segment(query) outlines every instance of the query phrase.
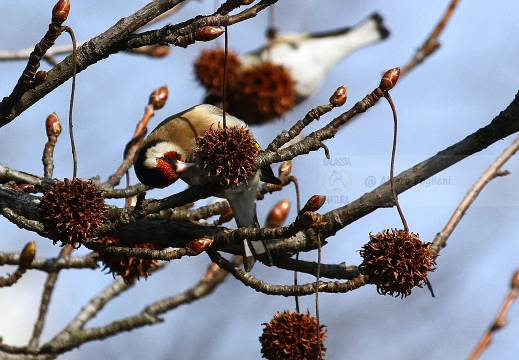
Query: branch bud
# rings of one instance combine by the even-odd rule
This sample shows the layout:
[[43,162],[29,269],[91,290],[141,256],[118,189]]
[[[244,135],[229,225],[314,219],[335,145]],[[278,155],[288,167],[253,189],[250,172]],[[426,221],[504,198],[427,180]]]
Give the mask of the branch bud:
[[194,240],[187,244],[187,247],[196,255],[197,255],[204,251],[212,244],[213,240],[209,238],[200,238]]
[[514,275],[513,274],[512,283],[512,289],[515,291],[519,291],[519,271],[516,271]]
[[167,56],[170,52],[170,47],[165,45],[156,45],[151,49],[150,56],[158,58]]
[[213,40],[217,38],[225,32],[225,30],[218,26],[206,26],[196,30],[195,37],[196,40],[201,41],[209,41]]
[[243,5],[249,5],[255,1],[253,0],[240,0],[240,4]]
[[326,195],[313,195],[307,202],[301,211],[302,212],[306,211],[310,211],[314,212],[320,209],[324,204],[326,199]]
[[19,184],[18,187],[21,191],[28,193],[35,193],[37,192],[34,186],[35,185],[29,184]]
[[280,166],[278,170],[279,177],[289,177],[292,169],[292,163],[289,159],[288,161],[283,162]]
[[267,217],[266,224],[266,228],[277,228],[283,226],[284,222],[285,222],[290,210],[290,201],[287,199],[283,199],[273,206],[269,213]]
[[23,249],[20,254],[20,267],[22,267],[26,268],[30,266],[34,259],[36,254],[36,245],[35,241],[32,241],[25,245]]
[[379,87],[382,91],[388,91],[392,89],[396,84],[399,78],[400,73],[400,69],[401,68],[397,67],[389,70],[385,73],[381,80]]
[[47,72],[43,70],[37,71],[34,77],[34,83],[37,85],[41,84],[46,80],[47,76]]
[[234,216],[232,209],[230,206],[228,206],[225,211],[221,214],[218,220],[218,224],[223,224],[228,222],[232,220]]
[[154,110],[157,110],[162,108],[165,104],[168,98],[169,93],[168,89],[166,85],[164,85],[156,90],[150,95],[149,102],[148,104],[153,106]]
[[343,86],[339,87],[330,98],[329,103],[336,107],[338,107],[344,105],[347,99],[347,88],[344,84]]
[[59,119],[56,113],[51,113],[46,119],[45,125],[47,134],[47,137],[55,137],[59,136],[62,130],[62,127]]
[[70,8],[70,1],[68,0],[59,0],[53,8],[52,13],[52,22],[61,24],[62,23],[66,20],[69,14]]

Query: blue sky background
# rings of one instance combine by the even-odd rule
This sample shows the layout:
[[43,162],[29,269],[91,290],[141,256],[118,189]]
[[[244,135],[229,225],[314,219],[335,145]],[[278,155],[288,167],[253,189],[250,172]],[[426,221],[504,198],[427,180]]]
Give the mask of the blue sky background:
[[[519,198],[517,191],[519,164],[515,157],[504,167],[512,174],[492,181],[469,210],[438,259],[438,269],[429,276],[437,296],[432,299],[427,289],[415,289],[409,298],[402,300],[378,295],[374,286],[367,286],[348,294],[320,294],[320,320],[328,326],[327,359],[415,359],[466,358],[495,316],[509,288],[511,275],[519,266],[518,226]],[[458,141],[486,124],[510,103],[518,89],[518,15],[514,1],[491,2],[478,0],[462,2],[441,37],[441,49],[397,84],[392,93],[399,115],[399,139],[396,169],[398,173]],[[160,60],[120,53],[93,66],[78,76],[74,126],[78,152],[80,177],[99,175],[105,180],[120,164],[123,150],[144,110],[150,91],[166,83],[171,93],[167,105],[152,121],[151,128],[167,116],[201,102],[203,92],[194,79],[192,62],[209,43],[198,43],[185,49],[173,47],[170,56]],[[166,314],[164,323],[88,344],[65,355],[61,359],[111,359],[134,358],[165,359],[260,359],[261,323],[269,321],[276,312],[295,308],[293,299],[262,295],[229,277],[211,296]],[[262,146],[314,107],[325,103],[336,88],[346,83],[350,95],[344,111],[376,87],[384,70],[405,64],[430,33],[446,7],[448,2],[403,1],[285,0],[275,6],[276,25],[282,33],[327,30],[355,24],[377,10],[384,18],[392,36],[384,42],[357,52],[338,64],[330,73],[319,92],[281,120],[252,130]],[[343,129],[335,138],[327,142],[333,158],[347,158],[351,165],[337,169],[347,181],[343,194],[350,202],[371,189],[368,179],[387,179],[392,135],[392,117],[388,106],[382,102]],[[440,173],[433,182],[415,187],[400,196],[400,201],[412,231],[429,242],[445,224],[466,192],[493,160],[514,140],[514,135]],[[42,174],[41,155],[46,139],[43,121],[54,110],[66,122],[70,88],[69,81],[0,130],[0,163],[29,173]],[[108,305],[90,325],[99,326],[139,311],[154,300],[182,292],[196,282],[205,272],[209,259],[204,255],[172,263]],[[0,290],[0,335],[5,343],[23,345],[29,340],[46,274],[30,271],[16,286]],[[43,334],[43,342],[49,339],[66,325],[87,301],[113,280],[99,270],[61,272]],[[46,31],[54,0],[0,2],[2,15],[0,49],[15,49],[33,46]],[[359,248],[368,241],[368,233],[401,226],[396,209],[381,209],[340,231],[323,250],[323,262],[360,264]],[[73,2],[67,25],[73,28],[78,39],[89,39],[145,5],[146,1],[103,1]],[[323,165],[323,151],[295,159],[293,172],[299,179],[304,200],[317,193],[337,195],[329,184],[330,168]],[[510,323],[496,335],[482,359],[512,359],[519,351],[519,306],[509,312]],[[269,13],[263,12],[256,18],[228,29],[231,48],[243,53],[262,45]],[[49,242],[0,219],[2,251],[18,252],[27,241],[37,240],[38,256],[53,257],[60,251]],[[56,148],[54,177],[72,177],[70,147],[65,130]],[[23,61],[1,62],[0,94],[8,95],[25,65]],[[214,1],[192,1],[166,21],[176,23],[214,10]],[[292,273],[258,266],[252,274],[272,283],[285,284],[292,282]],[[296,199],[290,186],[284,192],[268,196],[258,207],[260,222],[274,203],[285,197]],[[179,182],[166,190],[149,192],[149,197],[161,197],[186,187]],[[337,110],[309,128],[309,133],[341,113]],[[314,297],[304,297],[300,306],[314,313]],[[315,259],[317,253],[309,253],[304,258]],[[2,266],[2,274],[13,270]],[[58,43],[68,42],[66,35]],[[332,210],[330,203],[322,211]]]

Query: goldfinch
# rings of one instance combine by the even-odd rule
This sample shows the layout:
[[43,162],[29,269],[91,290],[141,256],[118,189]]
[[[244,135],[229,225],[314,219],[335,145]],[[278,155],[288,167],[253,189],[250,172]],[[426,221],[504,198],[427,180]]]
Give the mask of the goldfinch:
[[[203,104],[191,108],[167,118],[158,125],[143,142],[136,152],[134,159],[134,166],[137,177],[145,185],[158,188],[163,188],[170,185],[180,178],[189,185],[207,184],[211,187],[211,179],[207,179],[202,168],[198,166],[200,161],[194,153],[196,146],[196,138],[203,135],[209,130],[221,127],[223,122],[223,113],[221,109],[209,104]],[[226,189],[218,195],[227,199],[233,211],[235,220],[239,227],[259,227],[256,212],[256,201],[258,184],[260,180],[276,183],[281,183],[273,174],[271,168],[267,166],[257,171],[237,186]],[[244,240],[243,246],[244,266],[246,271],[250,271],[257,259],[270,266],[273,263],[264,241],[252,241]],[[241,120],[231,115],[226,115],[226,126],[243,128],[247,125]]]
[[378,42],[389,36],[389,30],[384,26],[382,17],[376,13],[355,26],[319,33],[289,33],[276,36],[261,48],[246,55],[240,57],[241,66],[245,69],[269,61],[275,64],[283,66],[289,70],[295,82],[297,96],[296,103],[301,102],[317,91],[327,73],[335,64],[355,50]]

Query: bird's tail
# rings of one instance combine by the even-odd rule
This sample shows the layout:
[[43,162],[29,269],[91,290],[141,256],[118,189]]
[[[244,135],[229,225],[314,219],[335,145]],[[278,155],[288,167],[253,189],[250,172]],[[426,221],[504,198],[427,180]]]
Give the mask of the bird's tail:
[[[252,241],[245,239],[243,241],[243,250],[244,252],[243,257],[244,267],[245,271],[250,272],[256,261],[257,260],[261,261],[264,264],[271,267],[273,263],[271,255],[264,240],[256,241]],[[259,228],[259,223],[256,215],[255,218],[254,227]]]
[[[386,38],[389,34],[389,30],[384,26],[383,19],[379,14],[375,13],[368,18],[353,27],[348,27],[336,30],[316,33],[311,33],[307,41],[309,46],[317,53],[313,57],[321,64],[319,65],[325,72],[346,56],[357,49],[373,44]],[[326,53],[326,57],[321,55]]]
[[[225,190],[224,195],[228,201],[234,214],[234,217],[238,227],[250,227],[259,228],[260,226],[257,217],[256,208],[257,186],[260,176],[258,171],[254,179],[250,179],[248,183],[244,183],[237,188]],[[244,267],[247,272],[251,270],[256,260],[258,260],[268,266],[272,266],[272,259],[264,241],[257,241],[243,240],[243,247]]]

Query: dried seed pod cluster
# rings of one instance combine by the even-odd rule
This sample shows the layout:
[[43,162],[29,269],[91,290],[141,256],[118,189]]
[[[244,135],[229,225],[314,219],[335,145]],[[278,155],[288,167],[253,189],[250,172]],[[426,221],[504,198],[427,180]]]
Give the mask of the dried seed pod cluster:
[[256,158],[260,152],[257,144],[248,128],[234,127],[218,128],[208,131],[202,136],[196,139],[197,147],[195,150],[195,156],[199,158],[205,173],[208,177],[214,177],[218,179],[221,185],[226,186],[232,184],[236,186],[243,181],[246,181],[254,172],[254,166]]
[[77,179],[70,180],[66,179],[63,181],[58,180],[49,186],[40,200],[39,209],[45,230],[54,241],[55,245],[57,241],[61,241],[62,246],[69,244],[78,247],[91,239],[99,228],[106,220],[106,212],[104,200],[101,194],[102,192],[95,187],[91,180],[85,181]]
[[[104,265],[103,270],[108,270],[109,273],[121,276],[126,284],[130,284],[135,280],[141,277],[147,278],[149,276],[152,269],[158,266],[158,261],[151,259],[144,259],[136,257],[119,257],[100,254],[99,259]],[[119,239],[112,237],[102,236],[96,241],[106,245],[121,246],[125,246]],[[129,247],[154,250],[157,249],[155,245],[148,243],[144,243],[142,244],[135,244]]]
[[[223,97],[223,80],[225,52],[222,48],[205,49],[195,62],[195,72],[198,80],[210,93],[219,97]],[[231,51],[228,51],[227,60],[227,68],[226,75],[228,84],[232,84],[236,83],[239,73],[240,62],[237,54]]]
[[[227,94],[226,98],[227,104],[226,110],[250,124],[257,124],[271,121],[291,110],[295,105],[297,95],[294,81],[289,71],[282,66],[268,62],[261,63],[247,68],[243,68],[237,55],[229,50],[227,60]],[[215,97],[221,99],[223,95],[223,66],[225,53],[223,48],[205,50],[195,62],[195,72],[200,83]]]
[[[317,334],[319,333],[320,339],[322,344],[326,338],[325,326],[321,325],[317,329],[317,322],[315,317],[311,316],[308,311],[305,315],[298,312],[285,311],[282,313],[277,313],[269,323],[264,323],[265,327],[261,336],[260,340],[262,347],[261,351],[264,358],[271,360],[277,359],[292,360],[313,360],[318,359],[319,351]],[[325,347],[321,345],[321,356],[324,356],[325,351]]]
[[378,293],[386,295],[406,297],[411,294],[412,288],[416,286],[421,287],[427,282],[427,273],[433,271],[436,263],[434,257],[430,254],[431,243],[424,243],[420,240],[418,235],[409,232],[405,230],[392,229],[383,231],[374,235],[370,234],[370,241],[360,250],[360,254],[363,259],[360,269],[369,279],[369,283],[376,285]]

